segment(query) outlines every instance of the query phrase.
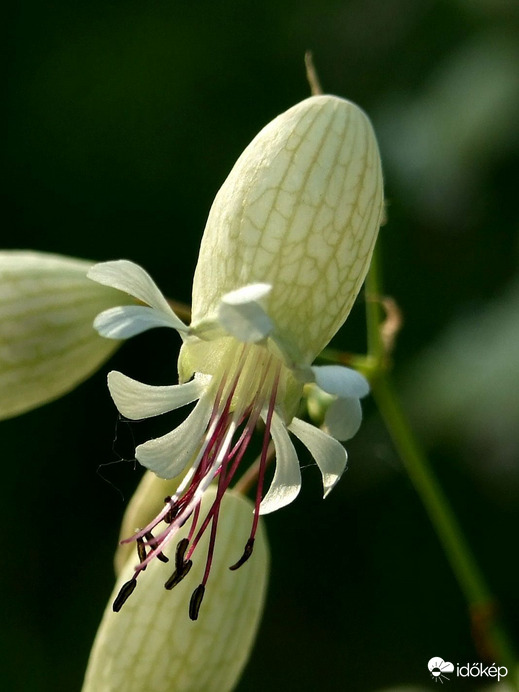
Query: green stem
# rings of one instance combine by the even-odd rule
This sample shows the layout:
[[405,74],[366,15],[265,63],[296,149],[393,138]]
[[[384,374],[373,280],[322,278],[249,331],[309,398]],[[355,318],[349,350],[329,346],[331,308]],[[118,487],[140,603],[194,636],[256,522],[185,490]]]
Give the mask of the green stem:
[[372,393],[398,453],[411,480],[427,512],[467,602],[471,617],[476,645],[491,656],[497,665],[505,665],[509,671],[508,681],[518,691],[517,666],[513,646],[506,632],[496,616],[496,602],[473,556],[466,540],[446,497],[441,488],[425,455],[409,425],[392,383],[380,333],[382,313],[379,300],[381,293],[378,261],[375,256],[366,281],[366,305],[368,344],[368,362],[379,364],[372,376]]
[[489,649],[500,664],[507,666],[512,673],[514,669],[514,659],[513,648],[500,624],[495,620],[495,601],[475,560],[448,501],[427,460],[410,429],[405,416],[388,375],[383,375],[374,382],[372,390],[377,405],[391,436],[397,451],[415,488],[423,503],[467,602],[472,617],[473,625],[481,630],[474,633],[482,649]]

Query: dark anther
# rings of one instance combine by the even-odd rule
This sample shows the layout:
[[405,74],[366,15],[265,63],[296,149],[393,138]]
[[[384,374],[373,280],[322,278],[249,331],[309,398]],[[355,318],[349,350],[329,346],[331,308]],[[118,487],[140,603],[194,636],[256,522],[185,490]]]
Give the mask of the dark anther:
[[[169,524],[171,524],[178,514],[179,508],[172,505],[164,517],[164,521]],[[164,498],[164,503],[171,503],[172,501],[171,495]]]
[[[154,544],[155,538],[150,530],[145,535],[146,538],[151,547],[154,548]],[[160,552],[156,554],[157,559],[158,559],[164,563],[169,562],[169,558],[166,556],[161,552]]]
[[113,603],[113,612],[119,612],[122,607],[126,601],[133,592],[135,588],[137,583],[135,577],[124,584],[121,588],[116,598]]
[[184,563],[184,556],[189,544],[189,540],[187,538],[183,538],[178,544],[177,546],[175,558],[175,565],[177,570],[181,570]]
[[253,551],[254,543],[254,538],[249,538],[246,544],[243,555],[241,557],[236,563],[229,568],[231,570],[236,570],[244,564],[250,557]]
[[201,604],[204,596],[205,590],[205,586],[201,583],[195,590],[192,595],[189,606],[189,615],[190,619],[194,621],[197,620]]
[[192,566],[192,561],[190,560],[181,564],[180,568],[177,568],[170,578],[166,581],[164,586],[167,590],[171,590],[175,586],[183,580],[190,570]]
[[[141,564],[146,558],[147,557],[143,539],[138,537],[137,542],[137,550],[139,561]],[[146,567],[143,567],[141,571],[145,571]]]

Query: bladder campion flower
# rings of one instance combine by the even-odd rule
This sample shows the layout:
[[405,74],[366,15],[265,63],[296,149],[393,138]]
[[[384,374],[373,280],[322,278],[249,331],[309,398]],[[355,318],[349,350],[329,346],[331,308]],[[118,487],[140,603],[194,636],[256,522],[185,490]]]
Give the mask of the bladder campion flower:
[[[307,447],[322,473],[325,497],[346,469],[347,452],[337,439],[295,416],[306,383],[312,383],[334,397],[328,431],[341,430],[341,440],[354,435],[361,422],[360,398],[368,393],[368,383],[358,372],[338,365],[316,367],[311,365],[347,317],[366,274],[383,212],[383,192],[380,156],[369,119],[356,105],[334,96],[317,96],[306,99],[279,116],[263,129],[240,156],[212,205],[203,237],[193,285],[191,326],[187,326],[177,316],[145,270],[126,260],[98,264],[88,273],[91,279],[126,292],[145,304],[108,309],[97,317],[94,325],[104,337],[123,339],[157,326],[174,327],[183,339],[178,366],[180,384],[163,387],[145,385],[115,371],[108,375],[109,390],[121,414],[130,419],[144,419],[198,401],[186,420],[172,432],[137,446],[136,459],[163,479],[187,472],[177,490],[154,520],[127,540],[136,541],[140,561],[132,578],[122,588],[113,605],[117,611],[135,588],[137,577],[154,558],[164,559],[163,550],[189,518],[193,519],[187,536],[178,544],[174,571],[165,586],[171,589],[189,572],[192,556],[204,532],[211,527],[204,576],[192,595],[189,612],[192,619],[197,617],[210,572],[221,502],[240,465],[257,423],[262,420],[265,426],[251,530],[243,554],[230,569],[237,569],[252,553],[259,517],[289,504],[301,490],[301,472],[289,431]],[[263,490],[270,438],[275,448],[276,467],[268,493]],[[204,517],[200,510],[201,500],[212,481],[218,482],[214,501]],[[339,413],[348,424],[334,425]]]

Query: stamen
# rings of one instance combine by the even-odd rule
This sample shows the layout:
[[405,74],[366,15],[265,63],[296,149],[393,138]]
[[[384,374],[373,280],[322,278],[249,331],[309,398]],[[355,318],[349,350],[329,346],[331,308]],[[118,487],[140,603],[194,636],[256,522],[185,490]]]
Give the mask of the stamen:
[[189,540],[185,538],[178,543],[175,556],[175,571],[165,583],[165,588],[170,590],[179,583],[189,572],[192,566],[192,560],[184,561],[184,556],[189,544]]
[[[239,368],[230,386],[230,391],[227,396],[223,410],[218,417],[213,420],[212,428],[207,431],[199,461],[195,462],[196,468],[192,468],[191,481],[188,488],[183,497],[178,498],[179,493],[187,478],[183,482],[175,496],[169,499],[170,506],[167,510],[163,510],[145,529],[140,531],[136,536],[145,535],[146,530],[155,526],[171,512],[173,501],[178,505],[174,507],[175,518],[165,530],[155,538],[153,544],[157,547],[147,555],[145,563],[148,564],[173,537],[175,533],[188,519],[195,510],[195,525],[200,503],[205,491],[219,471],[219,467],[228,455],[228,451],[236,428],[235,415],[229,420],[229,412],[231,404],[239,379],[240,373]],[[243,350],[239,361],[243,360]],[[194,532],[193,527],[189,536]],[[189,558],[193,547],[187,557]]]
[[[153,548],[136,570],[141,571],[153,559],[158,556],[166,545],[199,505],[206,489],[218,473],[220,465],[228,453],[236,427],[236,414],[229,418],[230,407],[239,381],[244,359],[248,353],[245,343],[241,350],[235,374],[231,382],[226,382],[225,376],[220,384],[209,425],[204,441],[191,468],[173,497],[168,497],[166,505],[156,517],[143,529],[120,543],[126,543],[146,536],[147,532],[152,530],[165,518],[174,518],[165,530],[153,539]],[[223,410],[219,410],[226,384],[229,390],[226,394]]]
[[[160,522],[174,514],[172,523],[184,510],[188,503],[187,500],[194,495],[195,491],[199,484],[199,479],[203,478],[203,474],[200,473],[200,465],[206,456],[207,451],[207,447],[215,435],[215,431],[219,421],[212,420],[206,433],[204,441],[201,445],[194,462],[178,488],[174,496],[168,496],[164,507],[157,516],[135,534],[127,538],[120,541],[122,545],[136,540],[140,537],[145,536],[147,532],[155,528]],[[148,564],[155,556],[155,551],[151,551],[146,560]],[[163,536],[169,533],[167,529],[156,540],[161,541]],[[187,513],[186,518],[190,515]]]
[[[145,535],[146,539],[147,539],[149,544],[153,547],[154,545],[158,543],[157,539],[154,537],[151,531],[147,531]],[[165,563],[169,562],[169,558],[161,552],[156,552],[155,555],[160,561]]]
[[248,540],[245,546],[244,552],[240,559],[233,565],[228,568],[232,571],[235,571],[245,563],[250,557],[252,555],[254,544],[255,539],[252,537],[248,539]]
[[186,561],[188,562],[182,562],[175,570],[171,577],[166,581],[164,585],[167,590],[170,590],[181,582],[184,578],[189,572],[193,564],[191,560]]
[[163,519],[166,524],[171,524],[178,513],[178,508],[173,505],[173,501],[171,496],[166,496],[164,499],[164,503],[170,505],[170,507]]
[[[274,367],[272,354],[260,359],[258,369],[257,350],[244,343],[237,360],[230,360],[218,386],[210,418],[191,466],[174,494],[164,498],[164,507],[150,523],[124,542],[136,541],[140,564],[135,567],[135,576],[121,588],[113,606],[117,613],[134,590],[137,577],[155,557],[164,562],[169,561],[163,550],[190,518],[192,523],[187,536],[178,542],[175,554],[175,569],[164,585],[169,591],[183,580],[192,568],[191,556],[211,523],[205,567],[201,582],[192,595],[189,607],[189,615],[192,620],[197,620],[212,566],[221,503],[242,461],[260,417],[265,419],[265,430],[259,464],[258,483],[252,528],[242,555],[229,569],[235,570],[242,566],[252,554],[259,517],[267,461],[269,454],[270,432],[280,377],[281,363]],[[205,491],[216,478],[218,482],[216,495],[210,508],[199,524],[201,504]]]
[[[144,562],[147,556],[145,547],[144,542],[142,538],[137,538],[137,554],[138,552],[139,563],[140,563]],[[145,568],[146,570],[146,565],[145,567],[140,571],[144,571]]]
[[189,606],[189,616],[191,620],[195,621],[197,620],[200,608],[205,592],[205,588],[203,584],[200,584],[195,590],[192,595]]
[[[217,495],[194,540],[192,540],[192,531],[189,537],[192,542],[188,557],[192,555],[198,543],[211,520],[219,510],[221,501],[225,493],[228,489],[246,451],[255,429],[257,423],[260,417],[264,399],[261,393],[256,398],[253,407],[249,407],[248,412],[249,418],[238,440],[222,464],[221,473],[219,481]],[[271,361],[270,357],[265,365],[261,380],[264,384],[268,383],[267,376]],[[234,456],[234,460],[226,476],[225,474],[228,463]]]
[[183,566],[184,562],[184,556],[186,551],[189,544],[189,539],[185,538],[178,543],[175,556],[175,565],[177,570]]
[[126,601],[133,592],[135,588],[137,583],[135,575],[131,580],[127,581],[121,588],[118,594],[113,603],[112,607],[114,612],[119,612],[122,607]]

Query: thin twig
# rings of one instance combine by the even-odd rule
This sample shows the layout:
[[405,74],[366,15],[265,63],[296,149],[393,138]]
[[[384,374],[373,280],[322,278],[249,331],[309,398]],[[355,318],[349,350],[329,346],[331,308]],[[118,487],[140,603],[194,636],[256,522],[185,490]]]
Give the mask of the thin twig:
[[320,82],[318,74],[313,61],[313,56],[311,51],[307,50],[305,54],[305,61],[306,75],[310,88],[312,96],[321,95],[324,93]]

